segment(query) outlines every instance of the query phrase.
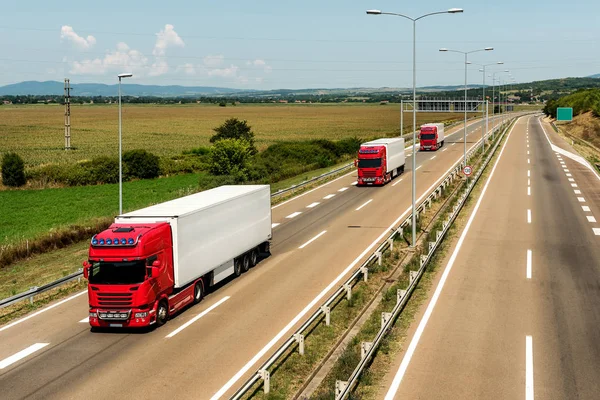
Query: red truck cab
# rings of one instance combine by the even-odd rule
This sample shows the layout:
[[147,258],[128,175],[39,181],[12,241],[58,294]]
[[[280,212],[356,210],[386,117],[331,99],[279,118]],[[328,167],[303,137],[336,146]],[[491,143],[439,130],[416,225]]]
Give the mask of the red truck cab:
[[358,173],[357,184],[360,185],[372,184],[381,185],[387,182],[390,178],[386,172],[387,168],[386,163],[386,146],[361,146],[358,153],[358,160],[357,165]]
[[142,327],[154,324],[162,325],[167,319],[169,314],[176,312],[193,301],[200,301],[204,289],[196,287],[198,282],[174,295],[173,251],[171,226],[165,222],[142,224],[113,224],[106,230],[94,236],[91,241],[88,261],[84,263],[84,276],[88,279],[89,321],[92,328],[113,327]]
[[420,151],[429,150],[437,150],[443,146],[444,142],[444,137],[443,124],[428,124],[421,127],[419,135],[420,147]]

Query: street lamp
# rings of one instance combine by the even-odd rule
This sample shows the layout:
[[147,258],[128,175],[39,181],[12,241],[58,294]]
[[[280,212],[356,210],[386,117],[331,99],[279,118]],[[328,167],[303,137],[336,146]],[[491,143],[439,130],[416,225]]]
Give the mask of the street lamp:
[[118,87],[119,105],[118,103],[119,113],[119,215],[123,214],[122,213],[122,123],[121,100],[121,82],[122,78],[132,77],[132,73],[122,73],[118,75],[119,84]]
[[504,64],[500,60],[499,62],[487,64],[480,64],[474,63],[474,64],[483,67],[479,71],[483,73],[483,81],[482,86],[483,92],[482,97],[485,115],[486,115],[485,122],[485,133],[484,130],[484,124],[482,119],[482,148],[485,152],[485,145],[484,134],[487,135],[488,131],[489,120],[489,116],[487,112],[487,103],[485,95],[485,90],[486,86],[485,82],[486,74],[485,70],[487,66]]
[[439,49],[440,52],[454,52],[464,54],[465,58],[465,92],[464,115],[464,157],[463,166],[467,166],[466,150],[467,144],[466,146],[467,124],[467,66],[470,62],[467,59],[468,54],[484,51],[492,51],[494,47],[486,47],[486,48],[474,50],[466,52],[457,50],[451,50],[444,48]]
[[413,22],[413,143],[412,166],[412,238],[411,247],[416,246],[416,164],[416,22],[419,20],[429,16],[440,14],[449,14],[462,13],[464,9],[458,8],[452,8],[445,11],[442,11],[425,14],[415,18],[405,15],[397,13],[383,12],[380,10],[368,10],[365,12],[369,15],[390,15],[405,18]]

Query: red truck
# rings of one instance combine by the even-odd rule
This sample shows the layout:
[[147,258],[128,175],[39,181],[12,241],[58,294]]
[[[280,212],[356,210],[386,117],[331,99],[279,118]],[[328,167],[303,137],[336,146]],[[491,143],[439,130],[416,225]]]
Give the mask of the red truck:
[[257,263],[261,254],[268,254],[271,235],[271,214],[270,189],[268,185],[248,185],[244,186],[223,186],[118,216],[108,229],[91,238],[88,260],[84,262],[84,277],[88,279],[89,321],[92,328],[136,328],[164,324],[170,316],[201,300],[209,287],[231,276],[238,276]]
[[444,136],[444,123],[432,123],[430,124],[426,124],[421,126],[419,135],[420,143],[420,151],[429,150],[437,150],[443,146],[445,137]]
[[358,154],[357,167],[358,173],[357,186],[372,185],[381,185],[385,184],[404,171],[405,161],[404,139],[400,138],[384,138],[361,144]]

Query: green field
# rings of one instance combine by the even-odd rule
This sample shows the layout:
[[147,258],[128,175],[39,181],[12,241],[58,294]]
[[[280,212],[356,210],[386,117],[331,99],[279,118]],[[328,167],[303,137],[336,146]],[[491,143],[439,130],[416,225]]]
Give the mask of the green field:
[[[373,104],[308,104],[288,105],[268,104],[242,105],[222,107],[205,104],[181,105],[143,105],[125,104],[123,108],[123,150],[142,148],[161,156],[172,156],[195,147],[209,145],[209,138],[215,133],[211,130],[220,125],[227,119],[233,117],[247,120],[255,132],[257,147],[261,150],[278,141],[287,140],[330,139],[334,140],[352,136],[365,137],[397,135],[399,131],[399,106],[394,104],[383,105]],[[0,106],[0,152],[15,151],[21,155],[28,167],[53,163],[70,163],[103,155],[116,156],[118,151],[118,110],[116,105],[73,105],[71,113],[71,144],[77,150],[64,152],[64,108],[59,105]],[[461,119],[464,114],[436,113],[418,113],[418,123],[457,120]],[[412,118],[405,118],[405,130],[409,130]]]

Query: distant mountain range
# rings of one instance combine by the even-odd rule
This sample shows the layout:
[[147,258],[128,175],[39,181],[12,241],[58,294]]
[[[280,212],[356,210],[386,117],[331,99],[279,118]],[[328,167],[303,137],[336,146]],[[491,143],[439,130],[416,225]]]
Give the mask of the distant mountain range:
[[600,78],[600,73],[598,74],[590,75],[589,78]]

